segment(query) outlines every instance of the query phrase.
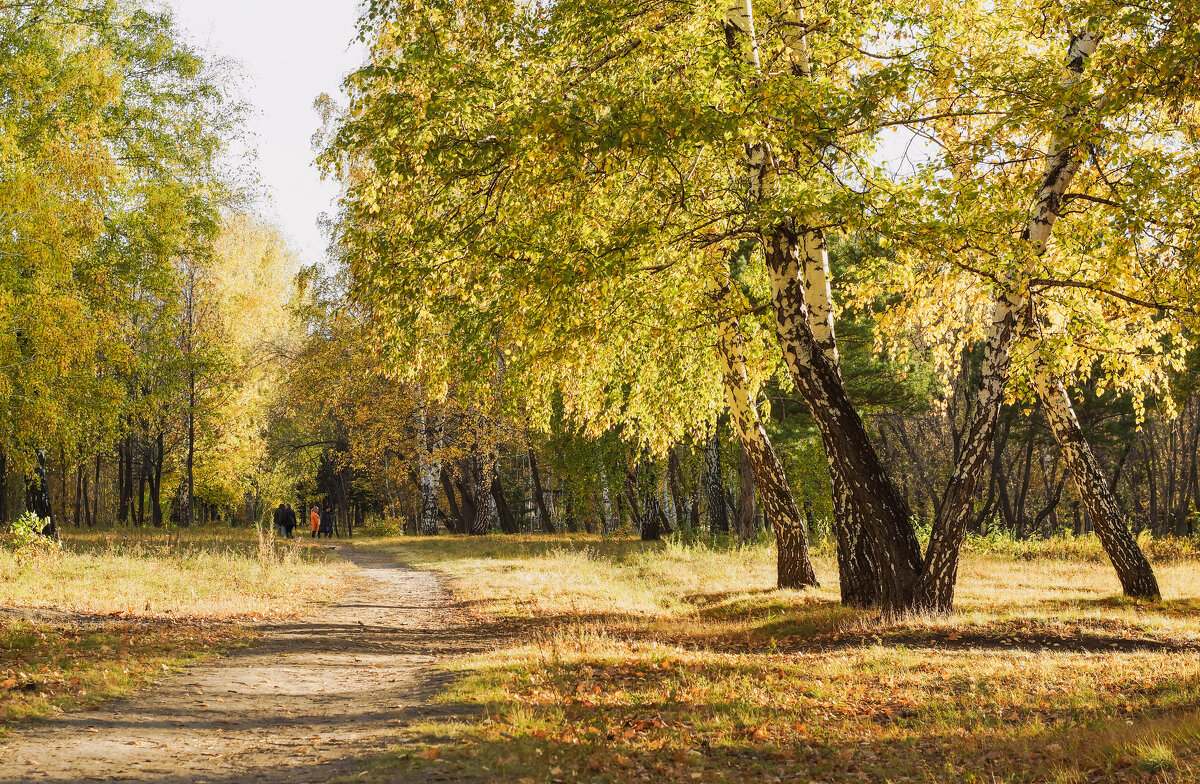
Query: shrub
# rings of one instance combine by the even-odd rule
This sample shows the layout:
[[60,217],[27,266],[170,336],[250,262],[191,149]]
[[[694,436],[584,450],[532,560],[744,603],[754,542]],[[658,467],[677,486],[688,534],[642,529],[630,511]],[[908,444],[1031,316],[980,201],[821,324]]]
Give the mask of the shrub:
[[57,539],[42,535],[42,529],[50,522],[28,511],[11,523],[9,530],[0,540],[4,547],[16,553],[19,560],[46,558],[57,558],[61,553],[61,544]]

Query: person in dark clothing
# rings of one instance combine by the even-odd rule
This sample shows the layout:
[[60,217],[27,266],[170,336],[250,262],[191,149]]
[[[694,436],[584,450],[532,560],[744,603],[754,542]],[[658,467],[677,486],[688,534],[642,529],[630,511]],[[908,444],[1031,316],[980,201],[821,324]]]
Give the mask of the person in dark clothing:
[[327,505],[322,512],[320,522],[319,535],[323,535],[327,538],[332,538],[334,527],[334,523],[332,511]]
[[280,503],[273,513],[273,524],[276,531],[281,537],[287,536],[284,526],[286,518],[285,504]]
[[285,514],[283,522],[286,538],[293,538],[293,532],[298,523],[296,513],[290,504],[285,504]]

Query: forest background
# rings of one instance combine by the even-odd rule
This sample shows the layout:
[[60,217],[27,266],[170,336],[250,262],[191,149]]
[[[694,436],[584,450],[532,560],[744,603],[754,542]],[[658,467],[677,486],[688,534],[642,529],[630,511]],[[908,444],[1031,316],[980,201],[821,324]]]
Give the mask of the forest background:
[[[319,101],[326,121],[317,148],[344,205],[330,236],[333,264],[301,269],[282,234],[251,212],[245,186],[222,153],[240,138],[228,67],[191,46],[164,11],[136,3],[11,2],[4,7],[2,384],[7,403],[0,414],[0,519],[14,520],[44,489],[58,526],[185,526],[258,522],[276,503],[330,503],[342,532],[635,531],[644,539],[781,537],[780,584],[804,584],[807,542],[836,539],[849,602],[891,601],[858,593],[845,576],[875,558],[906,557],[916,575],[932,573],[937,546],[961,533],[1019,539],[1125,528],[1137,536],[1193,537],[1200,490],[1192,172],[1196,163],[1187,9],[1084,3],[1033,7],[848,4],[819,12],[786,5],[549,7],[374,2],[364,7],[360,33],[370,52],[342,96]],[[818,389],[786,299],[774,242],[787,234],[805,290],[803,322],[834,380]],[[822,398],[839,386],[865,441],[832,428]],[[902,167],[883,159],[883,140],[897,128],[915,151]],[[1072,445],[1085,438],[1099,474],[1089,475]],[[856,496],[854,470],[886,478]],[[1075,429],[1065,436],[1055,383]]]

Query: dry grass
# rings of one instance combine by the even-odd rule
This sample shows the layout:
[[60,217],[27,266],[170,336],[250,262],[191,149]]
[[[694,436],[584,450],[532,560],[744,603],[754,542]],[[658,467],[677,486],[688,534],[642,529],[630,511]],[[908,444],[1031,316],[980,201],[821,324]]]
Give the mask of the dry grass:
[[837,605],[834,566],[826,555],[817,564],[824,587],[807,593],[773,589],[773,551],[763,547],[736,551],[571,537],[398,539],[378,543],[405,561],[440,570],[502,644],[491,652],[454,662],[462,677],[446,698],[467,718],[417,727],[423,743],[401,753],[383,769],[506,781],[616,781],[1033,782],[1200,782],[1200,571],[1195,560],[1177,556],[1157,567],[1166,600],[1150,605],[1124,601],[1107,566],[1091,559],[1063,561],[1060,546],[1016,556],[975,546],[964,561],[957,615],[889,624]]
[[258,635],[249,624],[260,619],[294,615],[310,610],[340,594],[350,576],[350,567],[307,542],[260,540],[255,531],[206,528],[180,532],[127,531],[67,532],[61,553],[40,554],[0,547],[0,616],[14,619],[0,622],[0,722],[51,715],[128,693],[184,663],[246,642]]
[[347,568],[304,540],[285,542],[267,540],[267,549],[261,549],[254,529],[196,528],[185,532],[111,531],[65,534],[62,556],[30,559],[8,549],[0,549],[0,585],[4,586],[0,606],[41,608],[81,613],[114,614],[130,617],[205,618],[209,619],[254,618],[296,614],[337,594]]

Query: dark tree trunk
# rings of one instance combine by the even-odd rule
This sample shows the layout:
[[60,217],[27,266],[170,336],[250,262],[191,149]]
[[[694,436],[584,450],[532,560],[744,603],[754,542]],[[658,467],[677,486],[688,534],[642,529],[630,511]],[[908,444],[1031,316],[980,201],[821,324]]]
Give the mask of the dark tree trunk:
[[5,450],[0,449],[0,526],[7,526],[9,522],[8,471],[7,454]]
[[496,506],[499,524],[501,531],[507,534],[515,534],[520,533],[520,529],[505,498],[498,470],[493,466],[489,489]]
[[118,442],[118,493],[117,524],[127,524],[130,511],[132,490],[131,483],[131,475],[126,467],[132,461],[127,449],[129,438],[126,436]]
[[534,497],[540,528],[544,533],[553,534],[556,530],[545,502],[544,492],[538,467],[535,451],[531,448],[529,452],[529,462],[534,493]]
[[721,464],[720,445],[718,433],[714,431],[705,444],[705,463],[704,480],[706,491],[710,532],[714,534],[725,534],[729,532],[729,521],[725,501]]
[[1042,534],[1042,526],[1046,519],[1052,515],[1060,502],[1061,495],[1065,480],[1059,480],[1056,484],[1054,491],[1046,505],[1037,514],[1032,528]]
[[185,476],[186,488],[182,501],[182,508],[180,512],[180,524],[185,527],[191,526],[194,522],[195,503],[194,490],[195,429],[195,414],[196,400],[195,375],[194,370],[189,373],[189,406],[187,414],[187,440],[185,464]]
[[[1198,407],[1191,437],[1189,455],[1185,468],[1181,465],[1180,470],[1184,475],[1181,479],[1181,490],[1182,498],[1176,509],[1175,534],[1182,537],[1191,536],[1191,525],[1189,515],[1193,489],[1197,482],[1197,456],[1200,452],[1200,407]],[[1180,417],[1181,427],[1184,420],[1182,416]],[[1200,498],[1197,498],[1198,506],[1200,506]]]
[[484,485],[480,458],[472,457],[463,462],[462,479],[457,483],[461,501],[460,506],[468,535],[476,536],[487,534],[491,524],[490,510],[483,491]]
[[93,497],[92,519],[95,524],[99,524],[100,520],[101,472],[101,453],[98,452],[95,459]]
[[745,443],[740,443],[739,454],[739,487],[738,504],[736,520],[736,531],[739,542],[745,544],[753,540],[755,533],[756,514],[755,491],[755,476],[753,466]]
[[160,431],[156,437],[154,446],[155,458],[152,462],[152,474],[150,478],[151,522],[154,527],[159,528],[163,526],[163,519],[161,503],[161,482],[164,457],[164,434]]
[[625,498],[629,506],[629,510],[633,523],[641,533],[645,527],[645,524],[639,502],[638,497],[637,478],[634,471],[627,469],[624,480],[624,488]]
[[669,487],[675,511],[676,523],[679,529],[683,529],[687,526],[688,516],[685,499],[682,489],[681,470],[677,452],[677,446],[671,446],[668,457],[668,475]]
[[446,496],[451,515],[452,524],[448,526],[453,533],[466,534],[469,527],[455,496],[454,480],[448,467],[443,466],[441,472],[441,485]]
[[76,528],[80,527],[82,520],[82,493],[83,473],[82,466],[77,466],[76,472],[75,493],[73,508],[73,524]]
[[47,521],[47,525],[53,527],[54,523],[52,506],[50,500],[46,466],[46,455],[44,450],[38,449],[36,453],[37,462],[35,466],[33,477],[26,480],[25,491],[25,501],[26,509]]
[[89,528],[93,527],[95,522],[93,517],[89,489],[89,477],[86,471],[81,467],[80,470],[82,493],[82,503],[84,514],[84,519],[85,525]]
[[863,525],[877,569],[880,602],[885,614],[905,613],[920,609],[915,593],[916,581],[924,566],[908,506],[889,477],[870,441],[862,421],[847,394],[840,376],[818,346],[808,320],[803,284],[799,277],[797,234],[789,226],[780,226],[773,234],[765,255],[773,278],[773,300],[779,341],[796,385],[818,424],[833,469],[844,479],[847,494]]
[[[137,518],[137,526],[142,528],[145,524],[145,499],[148,470],[148,456],[146,452],[147,448],[142,444],[142,450],[143,454],[138,479]],[[253,520],[249,520],[250,524],[253,524]]]

